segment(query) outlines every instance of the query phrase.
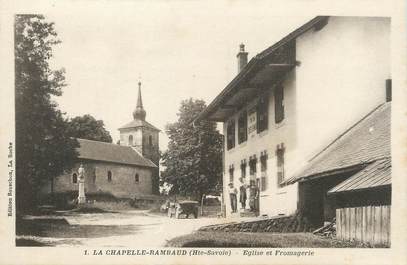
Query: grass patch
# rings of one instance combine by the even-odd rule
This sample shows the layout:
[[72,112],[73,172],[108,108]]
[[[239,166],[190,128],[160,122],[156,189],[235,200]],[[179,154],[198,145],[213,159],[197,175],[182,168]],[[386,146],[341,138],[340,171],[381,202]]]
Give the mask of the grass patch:
[[260,247],[283,248],[290,248],[294,247],[299,248],[365,248],[371,246],[356,242],[350,242],[326,238],[314,235],[311,233],[258,233],[236,232],[200,232],[200,231],[191,234],[174,238],[167,242],[166,246],[169,247]]

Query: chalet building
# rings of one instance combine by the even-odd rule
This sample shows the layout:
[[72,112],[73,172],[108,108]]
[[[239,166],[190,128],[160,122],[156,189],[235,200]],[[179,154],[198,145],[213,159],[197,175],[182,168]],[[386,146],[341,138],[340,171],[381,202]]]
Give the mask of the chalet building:
[[78,167],[83,164],[85,171],[85,193],[107,192],[119,198],[134,198],[140,196],[146,196],[158,193],[159,136],[159,130],[145,120],[146,112],[143,107],[141,93],[141,83],[139,83],[137,107],[133,113],[133,120],[120,128],[120,145],[83,139],[77,139],[80,145],[77,150],[79,154],[77,163],[71,170],[55,178],[42,190],[47,193],[53,192],[78,191]]
[[[375,136],[378,128],[375,124],[377,115],[390,112],[389,103],[383,105],[390,90],[391,79],[390,60],[390,19],[377,17],[325,17],[319,16],[306,23],[270,47],[248,60],[248,54],[242,44],[237,55],[238,67],[238,74],[208,106],[200,115],[195,122],[204,119],[223,123],[224,140],[224,155],[223,190],[227,216],[238,216],[250,209],[250,198],[258,198],[253,210],[258,214],[272,216],[293,214],[302,207],[314,211],[316,222],[321,222],[334,216],[336,204],[325,203],[332,198],[327,193],[336,198],[343,204],[349,205],[343,191],[347,190],[348,185],[338,186],[346,179],[365,177],[363,172],[371,165],[372,174],[376,174],[375,163],[389,163],[389,155],[386,151],[374,158],[358,157],[351,154],[360,146],[340,136],[350,128],[347,139],[352,139],[354,131],[361,126],[361,130],[356,133],[361,144],[369,146],[371,142],[363,142],[365,135]],[[345,167],[347,176],[335,177],[335,181],[319,186],[310,182],[315,173],[325,175],[338,167]],[[233,183],[233,188],[237,191],[238,213],[232,213],[229,192],[232,192],[228,183]],[[336,144],[345,145],[337,149],[350,148],[346,152],[327,158]],[[245,187],[247,194],[247,202],[244,210],[239,202],[241,192]],[[321,196],[311,197],[319,202],[315,205],[303,199],[317,191]],[[378,113],[359,121],[375,108]],[[389,141],[389,135],[383,132],[378,138]],[[331,169],[328,162],[318,162],[326,159],[333,164]],[[370,149],[366,149],[366,155],[371,154]],[[384,194],[384,202],[390,198]],[[369,183],[366,188],[374,188]],[[376,151],[380,150],[382,146],[377,146]],[[354,170],[348,171],[348,165]],[[333,178],[324,178],[328,182]],[[371,126],[374,133],[369,132]]]

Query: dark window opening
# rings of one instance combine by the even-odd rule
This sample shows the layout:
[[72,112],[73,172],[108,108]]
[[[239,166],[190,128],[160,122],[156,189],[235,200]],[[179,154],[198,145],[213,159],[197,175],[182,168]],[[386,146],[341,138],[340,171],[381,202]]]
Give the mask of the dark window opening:
[[251,157],[250,156],[249,164],[249,168],[250,174],[251,176],[256,175],[257,169],[256,170],[257,163],[257,159],[255,155]]
[[229,168],[229,183],[233,183],[234,181],[234,167],[232,164]]
[[135,174],[135,183],[139,183],[139,174]]
[[108,178],[107,177],[109,183],[110,182],[112,181],[112,172],[110,171],[107,172],[107,176]]
[[246,160],[242,160],[241,163],[241,178],[245,178],[246,176],[246,167],[247,165]]
[[235,146],[235,122],[236,121],[232,120],[228,123],[227,128],[227,148],[228,150],[234,148]]
[[259,100],[257,108],[257,132],[259,133],[267,129],[268,129],[268,102],[269,100],[268,93],[264,93]]
[[240,144],[246,141],[247,139],[247,112],[245,111],[243,111],[239,117],[238,122],[238,143]]
[[148,142],[149,142],[149,146],[152,146],[152,137],[153,136],[149,135]]
[[277,146],[276,154],[277,160],[277,175],[278,185],[281,186],[282,182],[283,182],[285,177],[284,174],[284,164],[285,148],[283,144],[279,144],[281,145]]
[[266,151],[263,151],[261,154],[260,160],[261,166],[261,174],[260,185],[260,189],[261,191],[265,191],[267,188],[267,165],[268,155]]
[[72,181],[73,183],[77,183],[78,182],[78,178],[76,173],[73,173],[72,177]]
[[129,145],[132,146],[133,146],[133,137],[131,134],[129,137]]
[[282,85],[278,85],[275,89],[274,91],[275,107],[275,123],[279,123],[283,121],[285,116],[284,107],[284,90]]

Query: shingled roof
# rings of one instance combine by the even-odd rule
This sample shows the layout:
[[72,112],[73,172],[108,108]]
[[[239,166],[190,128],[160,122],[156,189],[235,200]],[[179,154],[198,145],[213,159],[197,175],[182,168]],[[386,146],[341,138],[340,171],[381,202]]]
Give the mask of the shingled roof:
[[355,191],[368,189],[378,187],[391,185],[391,158],[385,158],[376,161],[370,164],[365,168],[328,191],[328,194],[350,191]]
[[142,120],[136,119],[126,124],[119,128],[119,130],[129,128],[146,127],[156,131],[160,131],[160,130],[151,124],[144,120]]
[[379,106],[358,122],[346,131],[318,154],[298,173],[291,178],[286,180],[284,184],[288,184],[313,178],[329,176],[348,169],[362,168],[377,160],[391,157],[390,142],[391,138],[390,135],[391,103],[389,102]]
[[80,145],[77,150],[79,153],[79,158],[83,159],[99,161],[105,161],[115,163],[130,165],[145,167],[157,167],[153,162],[146,158],[142,156],[131,147],[97,141],[82,139],[77,138]]

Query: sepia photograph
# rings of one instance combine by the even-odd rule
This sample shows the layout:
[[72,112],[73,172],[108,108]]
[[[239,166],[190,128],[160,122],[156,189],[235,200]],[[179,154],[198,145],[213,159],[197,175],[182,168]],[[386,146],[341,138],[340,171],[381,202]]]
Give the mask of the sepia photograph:
[[[243,34],[242,41],[228,48],[224,43],[221,48],[236,51],[236,59],[231,56],[229,64],[237,71],[232,78],[224,80],[226,87],[212,87],[214,97],[208,102],[198,98],[174,96],[171,91],[178,88],[169,85],[167,96],[156,99],[160,90],[150,78],[161,72],[139,66],[130,67],[140,57],[154,56],[155,48],[165,52],[163,65],[175,63],[183,46],[171,52],[173,44],[163,41],[155,47],[149,44],[150,38],[137,33],[158,29],[122,29],[113,42],[102,32],[90,32],[75,48],[84,50],[101,41],[88,55],[106,57],[106,65],[96,66],[86,62],[88,58],[65,58],[62,36],[75,29],[72,22],[58,24],[59,18],[52,19],[38,14],[17,14],[15,18],[16,120],[16,246],[56,246],[73,245],[128,246],[140,244],[144,246],[207,247],[390,247],[391,187],[390,118],[392,94],[390,63],[390,19],[386,17],[357,17],[317,16],[302,24],[279,40],[249,54]],[[181,74],[200,80],[199,66],[193,66]],[[209,51],[189,55],[185,60],[198,60]],[[75,70],[52,68],[67,61]],[[106,26],[109,33],[121,24]],[[106,101],[110,101],[109,109],[97,111],[106,106]],[[178,117],[164,124],[166,117]],[[88,80],[96,75],[102,80]],[[209,78],[217,73],[208,71]]]
[[165,1],[150,2],[142,1],[105,2],[79,1],[70,3],[62,1],[39,8],[18,8],[0,21],[0,33],[9,32],[10,78],[10,97],[0,96],[11,102],[12,112],[5,113],[9,120],[3,151],[6,155],[3,212],[10,224],[2,224],[10,235],[8,242],[13,253],[50,253],[54,258],[33,260],[33,264],[111,264],[113,256],[121,264],[155,264],[152,259],[160,258],[171,264],[182,264],[191,257],[190,264],[250,264],[281,263],[326,264],[330,255],[335,264],[355,262],[358,254],[371,257],[364,264],[381,264],[385,256],[400,250],[404,226],[400,224],[405,194],[402,168],[406,166],[405,110],[403,98],[406,74],[398,67],[405,53],[396,53],[397,41],[405,31],[397,31],[401,19],[374,6],[363,13],[316,9],[299,12],[304,5],[294,1],[285,7],[266,3],[255,5],[238,1],[227,1],[211,6],[203,2]]

